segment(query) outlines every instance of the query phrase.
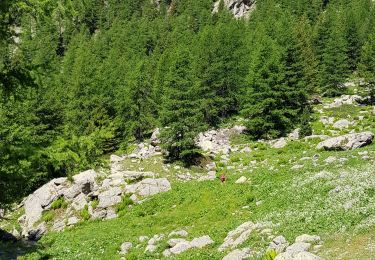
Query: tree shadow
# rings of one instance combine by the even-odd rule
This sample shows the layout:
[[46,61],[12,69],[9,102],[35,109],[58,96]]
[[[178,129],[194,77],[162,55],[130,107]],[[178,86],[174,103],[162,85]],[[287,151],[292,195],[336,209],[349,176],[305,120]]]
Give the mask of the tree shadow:
[[37,242],[23,239],[19,239],[12,234],[4,230],[0,229],[0,259],[6,259],[10,260],[14,259],[15,260],[20,258],[18,257],[24,256],[30,254],[36,253],[39,259],[49,259],[49,255],[42,254],[40,253],[42,248]]

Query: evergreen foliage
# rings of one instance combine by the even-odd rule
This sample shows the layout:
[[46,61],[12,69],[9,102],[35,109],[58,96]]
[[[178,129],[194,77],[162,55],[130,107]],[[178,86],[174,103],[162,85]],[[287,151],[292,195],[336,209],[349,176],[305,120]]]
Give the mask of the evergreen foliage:
[[87,0],[68,1],[2,0],[0,7],[0,204],[13,202],[53,177],[71,175],[96,164],[102,155],[124,148],[133,140],[142,141],[157,126],[163,126],[162,134],[170,159],[192,164],[200,152],[195,146],[195,137],[201,130],[217,126],[233,115],[242,114],[246,120],[249,134],[254,138],[273,138],[285,135],[299,125],[308,132],[308,99],[310,94],[339,95],[346,92],[343,83],[354,73],[359,73],[372,88],[375,77],[374,45],[375,5],[371,0],[348,1],[294,0],[260,0],[249,19],[235,19],[221,2],[218,14],[212,15],[213,2],[209,0],[120,1],[116,0],[101,1]]

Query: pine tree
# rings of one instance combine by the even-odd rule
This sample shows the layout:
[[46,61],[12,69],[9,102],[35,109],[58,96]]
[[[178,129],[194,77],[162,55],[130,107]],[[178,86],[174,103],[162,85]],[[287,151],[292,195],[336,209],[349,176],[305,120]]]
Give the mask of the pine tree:
[[140,141],[144,138],[146,133],[154,128],[156,122],[155,118],[156,103],[155,105],[154,96],[152,82],[150,77],[151,71],[147,66],[149,66],[143,61],[141,61],[133,73],[129,82],[129,96],[131,100],[130,113],[131,126],[132,132],[136,139]]
[[203,114],[200,109],[199,102],[199,98],[196,91],[196,78],[194,77],[192,65],[192,58],[189,50],[183,47],[177,48],[173,54],[174,58],[169,67],[165,83],[166,95],[163,103],[162,118],[163,126],[165,127],[162,131],[161,136],[164,147],[168,152],[168,157],[172,160],[181,160],[186,164],[194,164],[194,159],[200,155],[200,151],[195,144],[195,139],[198,133],[204,128],[203,119]]
[[332,14],[333,18],[330,29],[330,33],[325,46],[323,57],[323,61],[321,75],[322,79],[321,83],[323,90],[323,94],[331,96],[338,95],[344,92],[344,90],[341,85],[345,80],[349,73],[349,68],[347,52],[348,54],[348,45],[345,33],[343,18],[337,10],[334,10]]
[[252,56],[252,62],[250,72],[248,78],[248,85],[246,97],[246,101],[242,110],[242,115],[249,120],[246,124],[249,134],[255,139],[264,138],[268,139],[283,136],[292,130],[298,124],[302,109],[306,106],[307,102],[305,91],[303,88],[299,88],[290,78],[288,74],[288,62],[292,62],[287,55],[288,52],[267,36],[257,40],[261,44]]
[[201,104],[204,111],[206,122],[211,125],[217,125],[221,119],[226,117],[238,111],[241,91],[244,85],[244,79],[247,71],[246,60],[247,62],[246,50],[241,32],[241,26],[235,21],[226,17],[224,12],[223,20],[219,22],[214,26],[207,26],[200,36],[198,46],[198,52],[195,73],[199,77],[200,87],[200,92],[204,99],[204,103]]
[[368,81],[370,81],[375,82],[375,32],[368,37],[368,39],[362,48],[360,63],[359,68],[360,68],[360,72],[364,78]]

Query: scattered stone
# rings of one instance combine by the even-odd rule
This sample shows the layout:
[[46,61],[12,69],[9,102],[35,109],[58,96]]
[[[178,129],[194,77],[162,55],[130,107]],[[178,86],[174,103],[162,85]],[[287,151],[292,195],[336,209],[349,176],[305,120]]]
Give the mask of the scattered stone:
[[175,255],[181,254],[181,253],[186,251],[192,248],[191,244],[187,241],[185,242],[183,242],[179,243],[170,249],[170,252]]
[[77,224],[79,221],[77,217],[73,216],[74,217],[70,217],[67,222],[67,225],[70,226]]
[[117,218],[117,216],[116,211],[112,208],[108,208],[107,210],[105,219],[108,219],[106,220]]
[[177,231],[173,231],[167,236],[170,237],[175,236],[186,237],[188,236],[188,232],[185,230],[179,230]]
[[133,246],[134,245],[130,242],[125,242],[121,245],[120,250],[120,255],[126,255],[128,252]]
[[301,242],[297,242],[293,244],[286,248],[286,252],[288,252],[292,254],[293,256],[297,253],[307,251],[310,249],[311,245],[310,243]]
[[361,133],[354,133],[328,139],[322,142],[317,145],[317,149],[334,150],[349,150],[359,148],[367,145],[371,143],[375,135],[371,132],[363,132]]
[[334,156],[329,156],[328,158],[323,161],[327,163],[330,164],[336,161],[338,159]]
[[351,124],[351,122],[346,119],[342,119],[338,121],[333,124],[333,127],[337,129],[339,129],[348,128]]
[[171,190],[171,185],[169,181],[165,178],[155,179],[147,178],[135,184],[129,185],[126,186],[126,193],[130,193],[145,197],[151,196],[153,195]]
[[161,142],[159,138],[160,133],[160,129],[158,128],[154,130],[152,134],[150,139],[151,143],[151,145],[156,146],[158,146]]
[[241,260],[249,258],[251,255],[251,249],[249,248],[245,248],[241,249],[236,249],[231,252],[222,259],[223,260]]
[[302,234],[304,235],[301,235],[297,237],[296,236],[295,242],[297,243],[301,242],[308,243],[316,243],[320,241],[321,240],[320,236],[314,235]]
[[208,235],[196,238],[195,238],[190,242],[191,246],[197,248],[202,248],[206,246],[214,243],[214,242]]
[[147,245],[145,251],[145,252],[149,252],[152,253],[156,251],[157,250],[157,246],[155,245]]
[[147,236],[140,236],[138,240],[140,240],[138,241],[142,243],[148,240],[150,238]]
[[216,172],[214,171],[210,171],[206,174],[208,175],[206,175],[199,177],[198,181],[211,181],[216,179]]
[[184,242],[188,242],[187,240],[180,238],[175,238],[168,240],[167,243],[170,247],[173,247],[180,243]]
[[335,99],[334,102],[324,107],[327,108],[337,108],[342,106],[343,105],[354,105],[363,101],[363,99],[361,96],[355,95],[343,95],[340,97]]
[[242,184],[246,182],[247,180],[248,179],[244,176],[240,177],[235,183],[238,184]]
[[304,165],[294,165],[294,166],[290,168],[293,170],[298,170],[304,168]]
[[222,252],[228,249],[234,249],[248,239],[253,231],[260,229],[265,228],[270,224],[264,223],[258,223],[254,224],[254,223],[250,221],[244,223],[238,227],[236,229],[229,232],[224,240],[223,244],[219,246],[218,251]]
[[284,251],[289,245],[289,244],[285,238],[285,237],[280,235],[280,236],[275,237],[269,245],[268,250],[274,250],[278,253],[280,253]]
[[169,253],[176,255],[180,254],[192,248],[202,248],[209,245],[214,243],[214,241],[208,236],[204,236],[196,238],[195,238],[190,242],[183,239],[178,243],[168,250],[170,251],[164,253],[166,254],[170,254]]
[[300,137],[300,129],[298,128],[296,129],[289,134],[288,137],[290,140],[298,140]]
[[232,148],[230,144],[230,140],[231,136],[243,133],[247,129],[243,126],[235,126],[229,129],[227,128],[215,130],[210,130],[199,134],[197,139],[198,139],[196,143],[198,147],[199,147],[204,151],[216,155],[221,153],[224,154],[229,154]]
[[162,234],[158,234],[160,235],[155,235],[148,241],[148,245],[154,245],[158,242],[164,239],[164,235]]
[[272,143],[271,146],[272,148],[279,149],[284,148],[287,144],[287,143],[286,139],[282,137],[282,138],[275,140],[274,141],[273,145]]

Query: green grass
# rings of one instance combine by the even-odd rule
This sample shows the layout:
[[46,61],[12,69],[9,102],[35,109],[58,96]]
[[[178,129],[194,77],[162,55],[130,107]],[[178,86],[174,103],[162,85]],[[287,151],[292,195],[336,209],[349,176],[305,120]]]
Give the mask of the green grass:
[[[216,243],[204,249],[187,251],[173,259],[220,259],[228,252],[220,253],[216,249],[223,241],[227,233],[246,221],[261,222],[269,222],[273,224],[273,235],[284,235],[289,242],[293,242],[296,236],[306,233],[321,235],[325,246],[317,253],[326,259],[354,259],[371,259],[375,253],[374,237],[375,221],[375,173],[373,162],[375,158],[375,144],[356,150],[343,152],[333,151],[317,151],[316,146],[320,140],[290,141],[287,146],[281,149],[273,149],[265,142],[252,142],[244,134],[232,138],[231,143],[240,147],[250,147],[252,151],[244,153],[239,151],[231,153],[228,163],[222,162],[220,156],[214,158],[218,169],[225,170],[228,180],[224,185],[218,180],[207,182],[192,181],[184,183],[178,182],[176,176],[182,173],[197,175],[204,173],[204,169],[197,167],[187,169],[177,164],[166,165],[161,157],[154,157],[140,161],[128,159],[123,162],[124,170],[138,170],[151,171],[172,180],[172,190],[166,193],[156,195],[139,205],[132,205],[128,196],[124,198],[117,208],[120,217],[109,221],[85,221],[75,227],[60,233],[50,233],[41,239],[37,252],[26,254],[25,259],[38,259],[44,256],[50,256],[56,259],[119,259],[118,249],[123,242],[130,241],[134,246],[125,259],[151,259],[162,258],[161,253],[166,247],[166,240],[160,242],[157,252],[150,254],[143,253],[147,242],[139,243],[137,238],[144,235],[167,234],[174,230],[185,229],[190,233],[188,239],[208,234]],[[334,116],[337,120],[341,118],[349,118],[357,120],[358,124],[338,133],[344,134],[352,131],[375,130],[375,117],[367,113],[362,121],[358,120],[359,111],[371,111],[371,107],[342,106],[344,107],[324,110],[324,116]],[[242,247],[249,246],[254,251],[264,252],[271,239],[254,231]],[[317,121],[313,123],[314,133],[321,134],[330,134],[331,126],[322,124]],[[245,184],[234,184],[240,176],[246,176],[249,181]],[[364,160],[359,152],[368,151],[369,160]],[[332,155],[338,159],[329,164],[324,161]],[[263,259],[272,259],[274,255],[264,255]],[[296,165],[303,165],[301,169],[291,169]],[[98,201],[91,201],[93,209]],[[312,160],[315,154],[320,154],[316,160]],[[316,114],[317,119],[321,116]]]

